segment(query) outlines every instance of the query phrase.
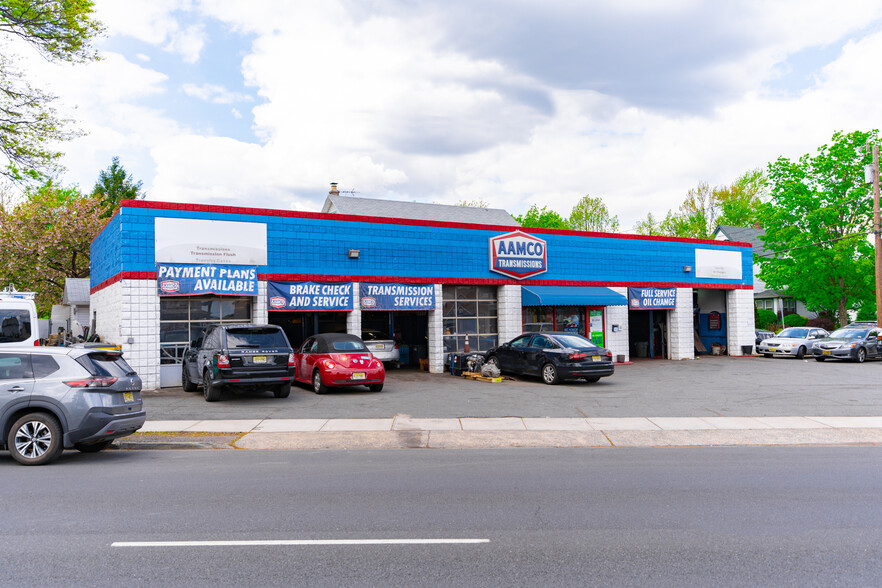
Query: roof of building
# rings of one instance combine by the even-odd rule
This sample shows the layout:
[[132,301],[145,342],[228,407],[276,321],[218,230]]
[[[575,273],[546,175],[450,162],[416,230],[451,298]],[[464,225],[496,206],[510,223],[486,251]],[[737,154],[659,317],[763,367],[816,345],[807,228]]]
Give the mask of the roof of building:
[[768,254],[763,242],[759,237],[764,234],[764,229],[758,228],[739,227],[726,225],[719,225],[714,232],[714,238],[719,240],[721,234],[724,240],[744,242],[751,243],[755,254],[764,255]]
[[63,293],[62,303],[66,305],[88,305],[90,302],[90,278],[66,278]]
[[504,209],[482,208],[453,205],[435,204],[353,197],[329,194],[322,209],[323,213],[424,220],[432,221],[511,226],[519,226],[518,222]]

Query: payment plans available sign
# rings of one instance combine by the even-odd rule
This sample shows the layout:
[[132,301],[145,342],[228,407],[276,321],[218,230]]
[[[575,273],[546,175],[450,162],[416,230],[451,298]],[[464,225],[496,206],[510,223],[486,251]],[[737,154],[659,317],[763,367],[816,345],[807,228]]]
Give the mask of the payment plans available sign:
[[490,270],[518,280],[529,278],[547,271],[547,255],[546,242],[540,238],[518,231],[490,238]]
[[269,310],[290,311],[344,311],[353,310],[353,283],[284,282],[271,281],[267,282],[267,301]]
[[168,264],[158,263],[157,268],[157,287],[159,296],[189,296],[207,294],[247,296],[258,296],[257,273],[256,266],[239,266],[195,264]]

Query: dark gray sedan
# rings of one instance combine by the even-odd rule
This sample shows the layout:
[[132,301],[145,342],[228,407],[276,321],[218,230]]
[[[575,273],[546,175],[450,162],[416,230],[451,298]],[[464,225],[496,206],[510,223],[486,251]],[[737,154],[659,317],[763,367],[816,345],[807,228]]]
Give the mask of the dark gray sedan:
[[882,329],[878,328],[852,327],[845,327],[835,331],[827,337],[816,342],[813,349],[813,354],[816,361],[822,362],[828,359],[842,359],[862,363],[867,359],[877,359],[882,358]]
[[580,378],[590,382],[597,382],[600,378],[612,375],[614,371],[611,352],[605,348],[600,347],[581,335],[562,332],[524,333],[511,341],[489,350],[486,354],[486,363],[495,365],[503,372],[540,376],[546,384],[555,384],[562,380]]

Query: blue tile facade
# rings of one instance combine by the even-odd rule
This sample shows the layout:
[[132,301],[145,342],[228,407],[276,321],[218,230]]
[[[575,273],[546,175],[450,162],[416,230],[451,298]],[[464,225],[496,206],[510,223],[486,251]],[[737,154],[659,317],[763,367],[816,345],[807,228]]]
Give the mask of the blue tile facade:
[[[438,278],[456,280],[498,280],[506,278],[489,270],[489,239],[515,229],[507,226],[492,230],[441,226],[424,226],[334,219],[325,217],[303,218],[202,210],[179,210],[124,206],[92,244],[91,287],[96,286],[122,272],[155,272],[154,249],[154,217],[167,217],[267,223],[268,265],[259,267],[258,273],[332,275],[354,278],[371,277]],[[752,285],[752,249],[724,243],[686,242],[550,233],[534,233],[547,242],[548,271],[531,279],[509,282],[522,284],[553,281],[604,283],[612,285],[644,284]],[[695,249],[715,249],[741,252],[743,280],[697,279],[693,271],[687,274],[682,268],[695,265]],[[347,259],[348,249],[360,249],[360,259]]]

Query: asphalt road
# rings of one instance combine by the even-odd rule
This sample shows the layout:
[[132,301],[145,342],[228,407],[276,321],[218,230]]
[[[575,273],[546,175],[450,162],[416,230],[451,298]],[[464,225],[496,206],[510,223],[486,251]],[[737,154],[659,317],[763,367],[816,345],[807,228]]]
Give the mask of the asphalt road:
[[[0,585],[109,585],[510,586],[708,586],[866,586],[882,584],[882,454],[878,448],[763,448],[567,450],[361,451],[356,452],[116,451],[89,456],[68,452],[53,466],[29,469],[0,458],[0,490],[6,498],[0,507]],[[181,545],[145,546],[139,542],[269,541],[326,541],[322,544]],[[450,543],[381,543],[400,540],[481,540]]]
[[288,399],[275,399],[269,392],[258,395],[225,394],[221,402],[207,404],[200,393],[187,393],[178,388],[143,393],[149,420],[348,418],[383,418],[403,414],[418,418],[479,417],[636,417],[773,416],[882,416],[882,361],[859,364],[778,358],[735,358],[706,356],[694,361],[643,360],[630,365],[617,366],[615,374],[594,384],[579,382],[548,386],[535,378],[523,378],[498,384],[471,381],[446,375],[407,370],[389,370],[384,391],[375,394],[362,387],[319,395],[302,386],[295,386]]

